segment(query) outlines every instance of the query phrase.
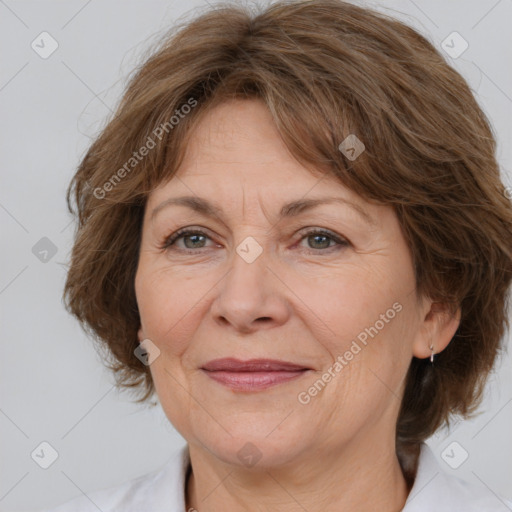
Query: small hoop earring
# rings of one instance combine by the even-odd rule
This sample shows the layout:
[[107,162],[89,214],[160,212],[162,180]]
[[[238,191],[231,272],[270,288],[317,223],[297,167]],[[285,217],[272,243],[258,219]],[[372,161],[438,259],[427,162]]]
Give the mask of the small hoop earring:
[[433,365],[434,359],[434,349],[432,343],[429,348],[430,348],[431,352],[430,359],[431,364]]

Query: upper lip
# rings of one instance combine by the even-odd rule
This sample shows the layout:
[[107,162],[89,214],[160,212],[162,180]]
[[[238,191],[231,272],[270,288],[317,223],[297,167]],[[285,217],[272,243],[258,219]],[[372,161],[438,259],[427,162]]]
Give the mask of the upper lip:
[[244,361],[233,358],[223,358],[210,361],[202,366],[202,369],[209,371],[221,371],[244,372],[286,371],[294,371],[307,370],[308,368],[302,365],[279,360],[263,359],[253,359]]

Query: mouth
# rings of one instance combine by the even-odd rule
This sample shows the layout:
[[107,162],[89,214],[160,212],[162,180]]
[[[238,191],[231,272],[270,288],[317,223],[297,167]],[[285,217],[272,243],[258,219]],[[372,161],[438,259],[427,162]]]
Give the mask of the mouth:
[[211,361],[202,366],[201,369],[208,377],[221,384],[235,391],[259,391],[300,378],[303,375],[311,370],[311,368],[289,362],[276,360],[262,359],[256,359],[245,361],[229,358],[224,358]]

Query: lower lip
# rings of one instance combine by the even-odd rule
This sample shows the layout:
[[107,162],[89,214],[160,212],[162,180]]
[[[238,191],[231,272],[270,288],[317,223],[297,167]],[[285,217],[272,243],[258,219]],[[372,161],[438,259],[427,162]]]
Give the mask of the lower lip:
[[298,378],[307,373],[307,370],[297,371],[277,371],[255,372],[242,372],[220,371],[207,371],[203,370],[206,375],[212,379],[234,390],[241,391],[257,391],[266,389],[279,384],[291,381]]

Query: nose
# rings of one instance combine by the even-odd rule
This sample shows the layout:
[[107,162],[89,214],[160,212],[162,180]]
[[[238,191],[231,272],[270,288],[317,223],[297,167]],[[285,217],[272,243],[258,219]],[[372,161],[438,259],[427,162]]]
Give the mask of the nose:
[[284,291],[286,287],[270,266],[264,250],[254,261],[246,260],[237,253],[233,254],[229,270],[217,287],[218,294],[212,304],[212,312],[215,321],[225,328],[228,327],[239,333],[248,334],[261,329],[269,329],[284,324],[289,317],[290,309]]

